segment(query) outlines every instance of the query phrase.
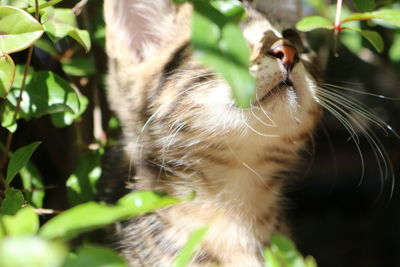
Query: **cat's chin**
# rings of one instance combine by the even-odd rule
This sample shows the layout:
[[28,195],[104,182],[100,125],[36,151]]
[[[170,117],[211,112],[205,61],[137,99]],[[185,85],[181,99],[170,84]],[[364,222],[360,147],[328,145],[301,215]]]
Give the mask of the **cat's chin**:
[[259,103],[261,103],[269,101],[279,96],[288,90],[295,90],[294,86],[291,80],[289,79],[288,79],[281,81],[279,84],[271,88],[266,90],[262,95],[258,96],[256,101]]

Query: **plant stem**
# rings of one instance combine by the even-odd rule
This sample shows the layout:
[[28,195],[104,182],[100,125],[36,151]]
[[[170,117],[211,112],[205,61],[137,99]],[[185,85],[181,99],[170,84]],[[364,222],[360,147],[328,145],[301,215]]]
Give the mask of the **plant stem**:
[[[24,91],[26,87],[26,80],[29,70],[33,52],[34,46],[35,45],[31,45],[28,50],[28,54],[26,59],[24,73],[22,83],[17,100],[17,101],[13,118],[13,123],[15,123],[17,119],[21,104],[22,100],[22,96]],[[0,169],[3,169],[8,160],[9,154],[11,148],[13,137],[13,133],[9,131],[7,138],[5,148],[2,156],[0,160]],[[35,18],[38,22],[39,20],[39,5],[38,0],[35,0]],[[7,187],[7,185],[4,180],[4,185],[5,183]]]
[[341,15],[343,0],[337,0],[336,13],[334,28],[334,46],[333,50],[335,54],[335,56],[338,56],[337,50],[338,36],[341,30],[341,23],[340,18],[341,20]]

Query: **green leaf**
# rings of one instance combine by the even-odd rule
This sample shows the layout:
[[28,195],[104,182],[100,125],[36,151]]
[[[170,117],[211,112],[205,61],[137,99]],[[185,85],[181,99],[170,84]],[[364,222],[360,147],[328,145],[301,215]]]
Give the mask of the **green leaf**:
[[0,240],[6,236],[15,236],[32,235],[36,234],[39,228],[39,220],[38,216],[32,207],[28,206],[19,210],[15,215],[0,215]]
[[[80,98],[74,89],[70,85],[69,83],[54,73],[45,71],[35,72],[32,76],[31,81],[27,84],[26,89],[22,96],[20,117],[29,119],[32,117],[40,117],[46,114],[58,113],[61,112],[78,113],[82,111],[80,100]],[[17,88],[13,88],[7,96],[8,101],[15,107],[17,102],[17,98],[19,95],[19,91]]]
[[65,73],[72,76],[85,77],[92,75],[96,73],[96,70],[94,64],[90,59],[81,57],[82,58],[71,58],[64,60],[61,61],[62,67]]
[[267,248],[265,249],[264,250],[264,257],[265,261],[264,266],[267,267],[282,267],[282,266],[276,255],[270,250],[272,249]]
[[42,16],[41,20],[45,29],[46,33],[53,42],[56,42],[65,37],[69,36],[77,41],[85,50],[87,53],[90,49],[91,45],[89,33],[85,30],[81,30],[77,28],[76,17],[73,12],[69,9],[64,9],[58,8],[51,12],[46,13]]
[[384,43],[382,37],[376,32],[367,30],[363,30],[358,28],[345,28],[345,30],[349,30],[354,31],[359,33],[370,42],[379,53],[380,53],[383,51],[384,47]]
[[124,260],[116,253],[108,248],[96,246],[89,246],[83,247],[78,249],[77,255],[68,257],[65,264],[64,263],[63,267],[91,266],[89,267],[128,267]]
[[19,190],[13,189],[6,189],[5,192],[5,198],[2,202],[0,208],[0,214],[11,215],[13,215],[17,213],[17,211],[21,209],[23,202],[24,204],[24,199],[23,195]]
[[88,98],[82,95],[78,95],[80,107],[80,111],[76,113],[72,113],[67,111],[63,112],[53,113],[49,116],[51,116],[51,120],[54,126],[61,128],[72,124],[75,120],[83,114],[87,107],[88,103]]
[[17,124],[15,120],[14,119],[15,108],[8,103],[6,102],[2,102],[4,103],[0,104],[0,114],[1,126],[5,128],[9,131],[11,132],[15,132],[17,128]]
[[42,38],[37,41],[36,40],[35,47],[36,47],[48,53],[53,57],[57,59],[59,57],[59,53],[58,52],[54,46],[54,44],[47,38]]
[[394,25],[400,27],[400,10],[388,9],[384,9],[372,12],[358,13],[354,13],[348,17],[343,20],[343,23],[356,20],[371,20],[373,19],[380,20],[386,23]]
[[19,171],[24,167],[25,167],[33,153],[40,144],[42,142],[35,142],[31,144],[20,148],[11,155],[7,170],[6,183],[10,184],[12,180]]
[[3,6],[7,6],[5,5],[12,6],[18,8],[27,8],[29,5],[29,0],[0,0],[0,5]]
[[41,24],[37,21],[28,13],[20,9],[14,7],[8,6],[0,6],[0,54],[7,54],[17,52],[25,49],[32,45],[35,41],[39,39],[43,33],[43,28]]
[[240,1],[234,0],[228,0],[230,1],[222,0],[216,0],[210,2],[212,6],[216,8],[219,11],[226,17],[231,21],[238,23],[246,17],[246,11],[243,5]]
[[397,63],[400,62],[400,32],[397,32],[394,36],[394,40],[390,48],[389,53],[390,60]]
[[[25,199],[32,205],[37,208],[41,208],[43,205],[43,200],[46,192],[42,189],[37,188],[43,188],[44,184],[43,184],[41,175],[37,169],[33,164],[29,163],[28,162],[27,166],[21,169],[20,174],[24,189],[28,190],[24,193]],[[36,188],[33,190],[32,192],[32,188]]]
[[39,233],[42,237],[50,239],[57,239],[68,240],[77,236],[77,235],[103,227],[119,220],[127,219],[136,216],[149,212],[159,208],[178,203],[181,201],[170,197],[161,196],[153,192],[147,191],[139,191],[127,195],[120,199],[116,206],[108,206],[94,202],[88,202],[76,206],[51,219],[43,225]]
[[375,8],[375,0],[353,0],[353,1],[355,5],[357,10],[361,12],[365,12],[374,10]]
[[57,267],[62,265],[67,254],[67,249],[63,244],[47,241],[35,236],[25,236],[23,237],[7,238],[0,240],[0,266],[15,267]]
[[4,98],[8,92],[11,88],[14,79],[15,73],[15,66],[13,61],[11,57],[7,55],[3,55],[2,57],[0,54],[0,98]]
[[78,166],[72,175],[68,179],[66,183],[67,187],[68,198],[71,205],[75,205],[79,204],[93,200],[96,193],[96,184],[101,175],[101,155],[99,151],[91,151],[84,154],[80,157]]
[[[62,1],[64,0],[50,0],[50,1],[42,3],[43,4],[39,4],[39,8],[38,9],[40,10],[48,7],[53,6],[57,4]],[[31,13],[36,11],[34,6],[30,8],[27,11]]]
[[203,239],[208,230],[208,227],[203,227],[193,232],[189,238],[188,242],[186,244],[180,252],[176,258],[174,264],[175,267],[183,267],[188,266],[192,259],[195,253],[197,248],[201,245],[201,242]]
[[317,29],[327,29],[332,30],[333,28],[333,23],[326,19],[326,18],[319,16],[310,16],[302,19],[298,22],[297,21],[296,27],[298,30],[306,32],[311,31]]
[[204,1],[193,2],[195,10],[192,22],[192,44],[194,48],[194,54],[202,63],[216,71],[227,81],[230,86],[238,107],[249,107],[253,99],[256,88],[254,79],[249,72],[249,50],[240,30],[238,25],[227,18],[210,4]]

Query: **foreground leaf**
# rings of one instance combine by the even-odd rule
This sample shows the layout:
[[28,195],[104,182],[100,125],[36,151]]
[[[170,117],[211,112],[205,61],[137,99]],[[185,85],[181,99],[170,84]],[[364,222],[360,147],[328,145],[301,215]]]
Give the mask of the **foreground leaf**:
[[5,192],[5,198],[2,202],[0,208],[0,214],[11,215],[13,215],[17,213],[21,208],[24,202],[24,198],[22,193],[18,190],[14,189],[6,189]]
[[79,235],[79,234],[103,227],[117,221],[130,218],[163,207],[174,204],[179,203],[180,201],[171,197],[161,196],[153,192],[147,191],[139,191],[127,195],[120,199],[116,206],[108,206],[94,202],[89,202],[76,206],[53,218],[43,225],[39,233],[42,237],[50,239],[56,239],[69,240]]
[[44,31],[42,25],[37,21],[28,13],[18,8],[13,7],[9,6],[0,6],[0,54],[7,54],[17,52],[25,49],[32,45],[36,40],[40,38]]
[[5,238],[0,241],[0,266],[15,267],[58,267],[62,265],[67,254],[67,250],[65,246],[59,243],[51,242],[35,236],[25,236],[23,237]]
[[40,144],[42,142],[35,142],[31,144],[20,148],[11,155],[7,170],[6,183],[9,184],[18,172],[24,167],[25,167],[33,153]]
[[38,216],[32,207],[26,207],[19,210],[17,214],[13,215],[0,215],[0,240],[6,236],[15,236],[32,235],[36,234],[39,228],[39,220]]
[[104,247],[94,246],[89,246],[78,249],[77,255],[68,257],[66,263],[62,266],[65,267],[89,266],[94,267],[128,267],[124,260],[115,252],[109,249]]
[[208,230],[208,227],[204,227],[202,228],[197,230],[193,232],[189,238],[188,242],[186,244],[180,252],[178,256],[176,257],[174,265],[176,267],[183,267],[188,266],[188,265],[191,261],[192,260],[197,248],[201,245],[201,242],[203,239]]
[[297,21],[296,27],[298,30],[306,32],[321,28],[324,29],[332,30],[333,28],[333,23],[326,19],[326,18],[319,16],[311,16],[301,19],[298,23]]
[[195,10],[192,21],[192,44],[194,48],[194,54],[200,61],[220,74],[227,81],[231,88],[237,106],[245,108],[250,106],[256,90],[254,78],[249,74],[249,51],[245,40],[238,25],[228,18],[206,1],[195,1],[193,4]]
[[4,56],[0,56],[0,98],[4,98],[8,92],[11,88],[14,79],[15,73],[15,66],[13,61],[10,56],[6,55],[2,55]]

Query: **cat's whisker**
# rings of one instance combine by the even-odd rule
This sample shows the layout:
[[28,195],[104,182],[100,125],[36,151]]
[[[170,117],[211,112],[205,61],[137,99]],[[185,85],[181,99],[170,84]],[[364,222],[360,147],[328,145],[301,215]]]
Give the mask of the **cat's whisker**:
[[[379,127],[387,134],[388,134],[386,130],[388,125],[377,117],[373,112],[369,111],[368,108],[356,101],[351,101],[340,93],[336,92],[332,92],[322,88],[319,93],[321,98],[326,102],[327,106],[340,112],[350,120],[352,125],[354,125],[365,137],[372,150],[372,151],[377,162],[379,172],[381,179],[381,188],[377,198],[379,199],[383,192],[384,181],[387,180],[390,174],[392,179],[391,186],[391,198],[394,190],[394,171],[389,159],[389,157],[382,143],[373,131],[368,129],[369,128],[362,119],[366,119]],[[360,117],[352,116],[345,110],[347,110],[354,112]],[[363,180],[363,174],[358,185],[359,187]],[[339,117],[334,114],[333,115],[340,120]],[[332,113],[326,106],[324,107]],[[343,108],[339,108],[340,104]],[[394,134],[398,137],[397,133]]]
[[251,126],[249,124],[246,120],[246,118],[245,118],[243,109],[239,112],[241,112],[242,120],[244,124],[245,124],[247,128],[251,130],[253,132],[261,136],[266,137],[275,138],[279,138],[280,136],[281,135],[272,134],[268,134],[262,133],[258,131]]
[[350,88],[342,86],[326,83],[324,83],[324,85],[330,88],[337,89],[339,89],[355,93],[365,95],[376,97],[381,99],[388,100],[399,101],[400,99],[399,97],[390,97],[383,95],[376,94],[368,92],[365,92]]
[[352,100],[351,99],[350,101],[348,96],[347,98],[341,94],[336,92],[332,92],[321,88],[321,90],[320,94],[322,94],[336,102],[340,104],[351,111],[355,112],[369,121],[373,123],[383,130],[386,134],[387,132],[387,127],[388,125],[383,121],[381,119],[365,106]]
[[[361,177],[362,180],[365,174],[365,164],[363,155],[359,142],[358,136],[354,130],[354,129],[350,122],[338,111],[333,107],[331,105],[331,101],[325,99],[321,96],[320,95],[318,100],[322,107],[323,107],[333,115],[345,128],[349,133],[350,135],[349,139],[353,140],[356,148],[360,157],[362,170]],[[348,113],[344,113],[345,116]]]

